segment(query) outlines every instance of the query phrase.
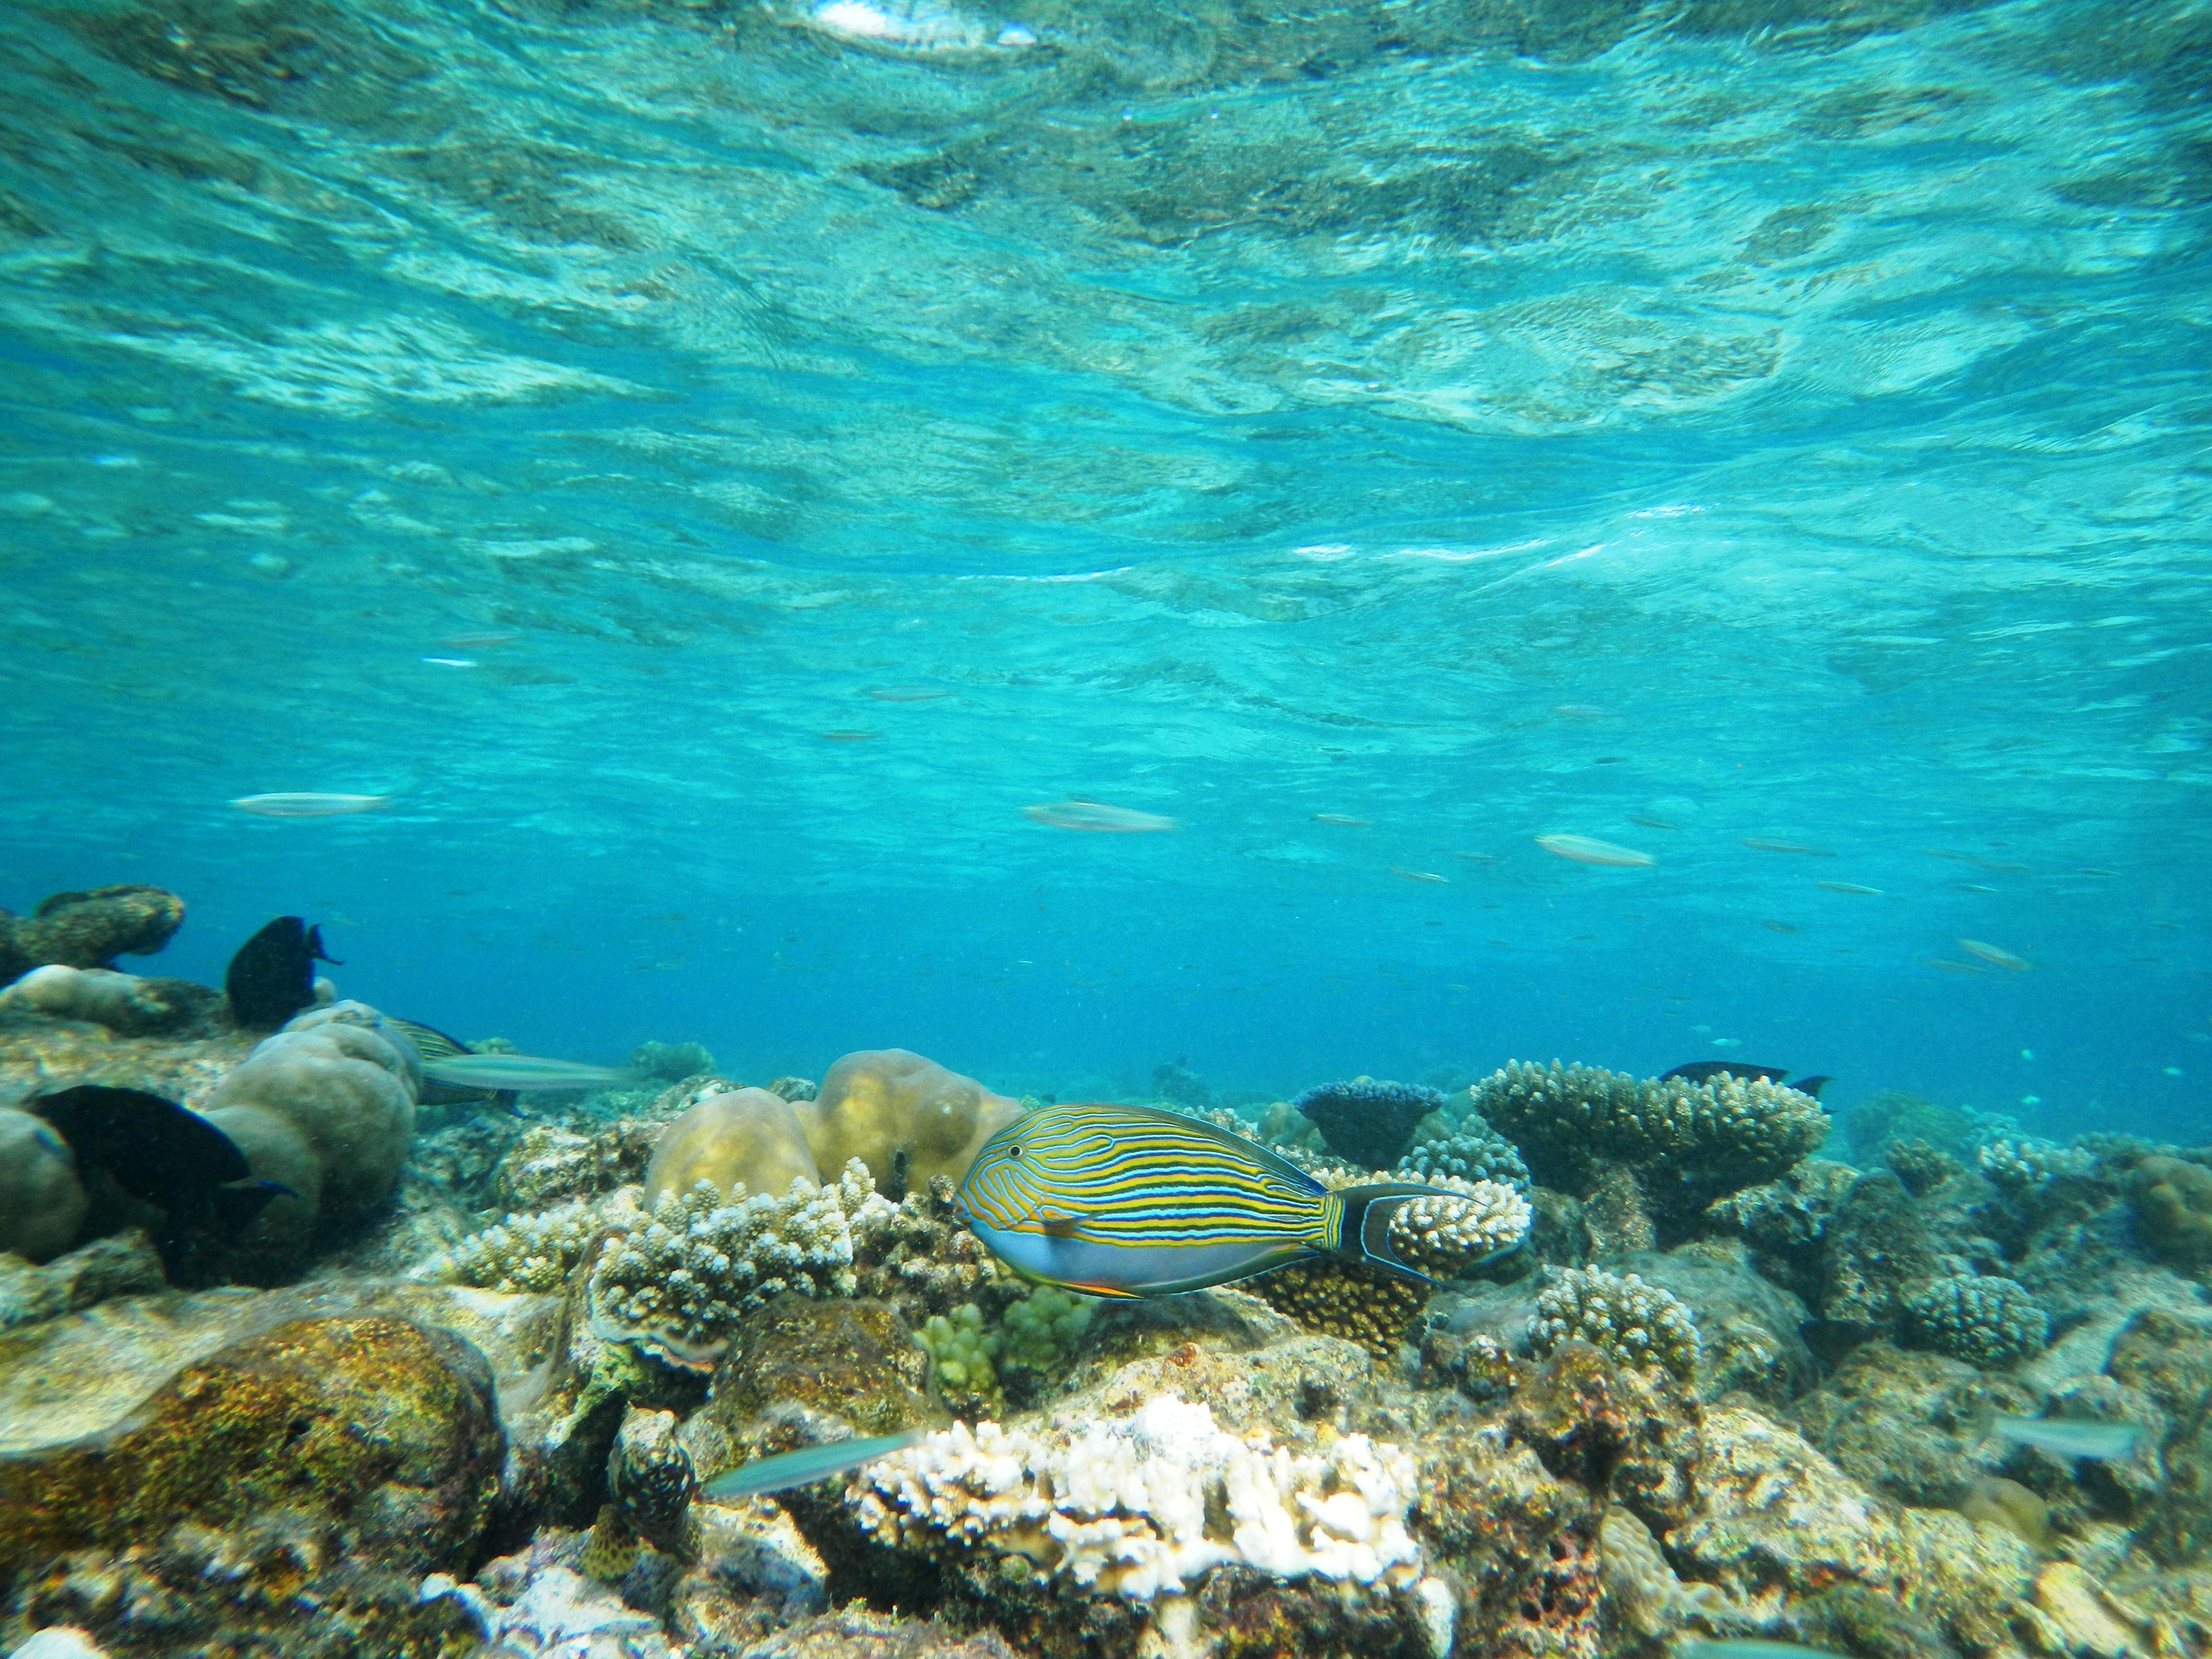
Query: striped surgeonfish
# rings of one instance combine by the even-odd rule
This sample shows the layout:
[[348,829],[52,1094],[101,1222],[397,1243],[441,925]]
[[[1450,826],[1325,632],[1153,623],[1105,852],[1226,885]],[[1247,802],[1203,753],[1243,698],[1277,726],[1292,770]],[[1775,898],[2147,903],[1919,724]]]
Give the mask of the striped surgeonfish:
[[[523,1115],[519,1109],[519,1096],[514,1091],[461,1086],[439,1082],[426,1075],[419,1097],[421,1105],[446,1105],[484,1101],[520,1117]],[[426,1024],[391,1015],[384,1015],[384,1025],[406,1036],[414,1045],[422,1062],[470,1055],[472,1052],[457,1040]]]
[[1425,1285],[1434,1282],[1391,1255],[1387,1241],[1389,1217],[1404,1203],[1437,1193],[1431,1185],[1388,1183],[1329,1191],[1310,1175],[1264,1146],[1196,1119],[1154,1109],[1115,1104],[1066,1103],[1035,1109],[988,1139],[958,1190],[957,1205],[972,1230],[1001,1258],[1030,1277],[1098,1296],[1146,1297],[1193,1291],[1320,1256],[1367,1262]]

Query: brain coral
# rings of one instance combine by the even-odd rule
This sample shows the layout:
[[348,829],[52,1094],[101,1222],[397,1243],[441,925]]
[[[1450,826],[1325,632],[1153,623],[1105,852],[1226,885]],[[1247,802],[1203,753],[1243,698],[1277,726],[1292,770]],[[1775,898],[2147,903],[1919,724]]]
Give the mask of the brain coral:
[[1925,1346],[1988,1370],[2043,1351],[2049,1340],[2049,1317],[2024,1285],[2006,1278],[1951,1275],[1930,1280],[1908,1291],[1903,1300],[1907,1320],[1916,1338]]
[[703,1097],[669,1125],[657,1142],[645,1176],[644,1203],[649,1210],[668,1194],[686,1194],[703,1181],[726,1194],[740,1185],[753,1192],[780,1194],[788,1191],[793,1180],[819,1187],[820,1176],[799,1109],[775,1094],[757,1088],[745,1088]]
[[345,1002],[304,1012],[259,1044],[211,1090],[202,1112],[243,1152],[255,1176],[280,1182],[290,1191],[271,1202],[241,1242],[243,1248],[283,1263],[317,1235],[360,1221],[391,1197],[410,1147],[421,1073],[412,1043],[387,1040],[378,1029],[381,1016],[360,1003]]
[[1830,1121],[1814,1098],[1775,1084],[1723,1074],[1703,1085],[1680,1079],[1640,1081],[1623,1073],[1555,1061],[1548,1067],[1513,1061],[1474,1088],[1475,1109],[1527,1154],[1539,1179],[1585,1190],[1602,1163],[1638,1167],[1656,1201],[1697,1209],[1713,1197],[1778,1176],[1820,1146]]
[[805,1121],[816,1165],[822,1170],[840,1170],[858,1157],[885,1192],[895,1195],[926,1187],[931,1176],[942,1174],[957,1184],[966,1174],[982,1143],[1021,1113],[1018,1101],[990,1092],[979,1083],[909,1051],[896,1048],[850,1053],[836,1062],[823,1080]]
[[1562,1270],[1555,1282],[1539,1295],[1530,1339],[1539,1352],[1548,1352],[1570,1339],[1589,1343],[1619,1364],[1640,1370],[1657,1366],[1686,1382],[1692,1379],[1700,1351],[1698,1334],[1686,1306],[1674,1295],[1632,1273],[1622,1277],[1597,1268]]
[[1332,1152],[1370,1168],[1388,1168],[1405,1150],[1415,1127],[1423,1118],[1444,1108],[1446,1097],[1432,1088],[1364,1078],[1309,1088],[1288,1103],[1292,1111],[1316,1125]]
[[1414,1462],[1399,1448],[1348,1433],[1318,1452],[1272,1447],[1264,1435],[1240,1437],[1218,1426],[1207,1406],[1155,1395],[1130,1413],[1043,1433],[988,1422],[931,1433],[917,1446],[868,1465],[852,1502],[862,1526],[882,1540],[937,1553],[985,1549],[1015,1556],[1090,1593],[1138,1601],[1188,1593],[1212,1569],[1237,1565],[1279,1578],[1316,1577],[1359,1585],[1408,1585],[1420,1577],[1421,1554],[1405,1523],[1414,1493]]

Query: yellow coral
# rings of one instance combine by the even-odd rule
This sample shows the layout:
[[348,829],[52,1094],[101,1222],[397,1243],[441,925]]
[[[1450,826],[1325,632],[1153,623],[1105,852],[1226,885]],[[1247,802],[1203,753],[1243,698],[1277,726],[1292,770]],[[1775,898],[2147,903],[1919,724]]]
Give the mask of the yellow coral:
[[1425,1290],[1365,1265],[1330,1260],[1291,1265],[1249,1281],[1238,1288],[1249,1289],[1307,1328],[1358,1342],[1382,1359],[1390,1358],[1407,1328],[1425,1304]]
[[842,1169],[848,1159],[860,1158],[879,1186],[892,1193],[924,1188],[933,1176],[942,1174],[956,1184],[963,1179],[984,1141],[1021,1114],[1019,1102],[989,1091],[979,1083],[909,1051],[896,1048],[851,1053],[836,1061],[823,1081],[807,1123],[807,1135],[817,1169]]
[[820,1170],[809,1146],[808,1127],[793,1104],[763,1089],[745,1088],[703,1098],[670,1124],[658,1141],[644,1177],[644,1206],[650,1211],[665,1194],[689,1194],[702,1180],[726,1194],[741,1182],[749,1193],[783,1197],[795,1178],[818,1188]]

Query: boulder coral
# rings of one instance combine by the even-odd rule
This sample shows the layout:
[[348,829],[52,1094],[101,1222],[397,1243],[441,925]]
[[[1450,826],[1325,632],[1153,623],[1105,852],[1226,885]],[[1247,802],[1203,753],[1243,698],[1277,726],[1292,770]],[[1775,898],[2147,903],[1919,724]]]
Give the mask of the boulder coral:
[[390,1199],[409,1153],[422,1075],[412,1044],[387,1040],[378,1029],[381,1016],[362,1004],[345,1002],[308,1011],[261,1042],[210,1092],[202,1112],[244,1152],[254,1176],[286,1187],[238,1243],[243,1254],[274,1271],[290,1267],[314,1239],[359,1223]]
[[187,980],[143,977],[104,969],[80,969],[58,963],[34,968],[0,990],[0,1012],[90,1022],[128,1036],[167,1030],[210,1019],[222,1000],[213,991]]
[[89,1208],[89,1199],[78,1176],[74,1154],[51,1125],[34,1114],[0,1108],[0,1252],[9,1252],[37,1263],[58,1255],[71,1243]]
[[822,1182],[799,1109],[763,1089],[744,1088],[702,1098],[667,1127],[657,1142],[645,1174],[643,1202],[650,1210],[669,1194],[687,1194],[703,1182],[727,1196],[741,1187],[752,1193],[781,1196],[797,1180],[813,1188]]
[[908,1050],[893,1048],[850,1053],[838,1060],[823,1079],[804,1123],[817,1170],[841,1171],[852,1158],[860,1158],[880,1188],[894,1197],[926,1187],[932,1176],[941,1175],[956,1183],[963,1178],[985,1140],[1021,1115],[1020,1103]]
[[2138,1160],[2129,1176],[2128,1192],[2140,1235],[2156,1253],[2178,1263],[2192,1266],[2212,1261],[2212,1168],[2172,1157],[2149,1156]]

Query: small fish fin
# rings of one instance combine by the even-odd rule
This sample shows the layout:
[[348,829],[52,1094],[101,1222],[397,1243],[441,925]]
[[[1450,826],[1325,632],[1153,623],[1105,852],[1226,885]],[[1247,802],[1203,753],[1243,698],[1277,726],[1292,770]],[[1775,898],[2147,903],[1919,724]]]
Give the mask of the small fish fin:
[[1343,1217],[1338,1244],[1330,1253],[1344,1260],[1365,1262],[1407,1281],[1435,1290],[1442,1288],[1440,1282],[1398,1258],[1389,1245],[1390,1218],[1406,1205],[1421,1198],[1437,1196],[1439,1189],[1428,1184],[1389,1182],[1342,1188],[1334,1194],[1343,1203]]
[[1146,1294],[1161,1294],[1158,1291],[1142,1293],[1115,1286],[1067,1281],[1036,1281],[1054,1284],[1059,1287],[1082,1294],[1104,1298],[1136,1300],[1146,1299]]
[[1832,1077],[1822,1075],[1815,1075],[1798,1079],[1783,1085],[1818,1100],[1822,1088],[1833,1080]]
[[491,1104],[519,1119],[527,1119],[529,1115],[521,1109],[520,1091],[507,1090],[495,1091],[490,1096]]
[[249,1179],[215,1188],[210,1197],[216,1219],[226,1231],[240,1231],[252,1223],[268,1205],[279,1196],[297,1196],[294,1190],[282,1182],[266,1179]]
[[1066,1238],[1073,1237],[1079,1228],[1085,1218],[1079,1214],[1048,1214],[1042,1217],[1042,1230],[1048,1237]]

